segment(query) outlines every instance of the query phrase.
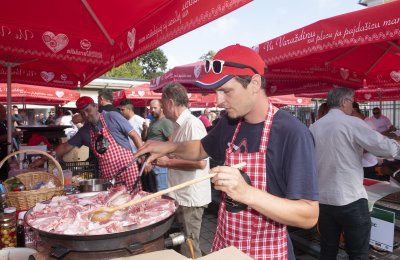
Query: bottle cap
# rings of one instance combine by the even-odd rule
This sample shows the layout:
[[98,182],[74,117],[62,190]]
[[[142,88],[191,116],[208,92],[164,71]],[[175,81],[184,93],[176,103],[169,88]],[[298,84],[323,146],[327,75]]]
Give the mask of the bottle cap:
[[15,213],[16,212],[16,208],[14,207],[9,207],[4,209],[4,213],[8,214],[11,213]]

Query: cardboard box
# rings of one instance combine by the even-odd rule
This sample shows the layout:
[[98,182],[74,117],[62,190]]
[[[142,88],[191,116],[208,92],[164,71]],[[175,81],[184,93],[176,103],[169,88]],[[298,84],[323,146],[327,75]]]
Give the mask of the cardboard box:
[[[189,259],[173,250],[163,250],[159,251],[132,256],[128,257],[118,258],[118,260],[187,260]],[[201,260],[219,260],[223,259],[230,260],[252,260],[252,258],[248,256],[235,247],[231,246],[231,247],[226,248],[196,259]]]
[[182,255],[171,249],[167,250],[164,250],[148,253],[132,256],[127,257],[117,258],[117,260],[159,260],[157,259],[164,260],[187,260],[189,259]]
[[223,259],[230,260],[251,260],[253,259],[235,247],[231,246],[212,253],[202,257],[198,258],[200,260],[219,260]]

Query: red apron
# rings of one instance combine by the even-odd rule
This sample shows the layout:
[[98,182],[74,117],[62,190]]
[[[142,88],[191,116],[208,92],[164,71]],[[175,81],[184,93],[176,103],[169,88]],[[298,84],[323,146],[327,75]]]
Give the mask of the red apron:
[[[281,224],[265,217],[255,210],[249,207],[237,213],[234,213],[226,211],[225,194],[223,195],[218,214],[218,224],[217,229],[213,243],[212,250],[213,252],[232,245],[236,247],[254,259],[287,259],[287,238],[286,225]],[[226,150],[226,158],[225,165],[233,165],[242,162],[247,163],[243,170],[250,178],[253,186],[261,190],[267,191],[266,156],[269,135],[274,113],[274,109],[270,103],[267,113],[267,117],[264,123],[260,144],[259,151],[255,153],[246,153],[234,152],[233,147],[242,122],[238,124],[229,147]]]
[[[132,160],[133,156],[133,152],[123,147],[116,142],[109,131],[102,114],[100,114],[100,120],[103,127],[99,134],[96,133],[91,128],[89,132],[90,134],[90,142],[91,148],[96,156],[98,160],[101,175],[100,177],[105,179],[110,180],[117,171],[124,166],[125,166]],[[132,187],[139,174],[138,168],[136,162],[130,167],[128,168],[116,178],[116,181],[124,180],[129,191]],[[96,142],[96,137],[100,134],[103,134],[104,137],[108,139],[108,148],[106,152],[102,154],[98,153],[95,148]],[[139,180],[137,191],[142,190],[141,184]]]

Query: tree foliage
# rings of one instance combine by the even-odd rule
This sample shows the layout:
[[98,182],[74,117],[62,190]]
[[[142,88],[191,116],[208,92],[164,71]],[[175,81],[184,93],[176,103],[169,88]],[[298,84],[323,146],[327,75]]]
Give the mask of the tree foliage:
[[119,67],[114,68],[106,73],[105,72],[105,76],[109,77],[120,78],[131,78],[138,79],[143,78],[143,70],[136,60],[132,60],[128,62],[119,66]]
[[156,49],[149,52],[118,67],[111,70],[105,74],[105,76],[119,78],[124,78],[147,79],[151,79],[164,73],[166,70],[168,60],[164,53],[161,49]]
[[204,53],[200,58],[200,60],[202,60],[211,59],[215,56],[216,52],[212,50],[208,51],[205,55]]
[[164,53],[161,49],[158,48],[144,54],[137,58],[138,61],[143,70],[143,75],[145,79],[150,79],[155,77],[165,72],[167,67],[167,64],[168,60]]

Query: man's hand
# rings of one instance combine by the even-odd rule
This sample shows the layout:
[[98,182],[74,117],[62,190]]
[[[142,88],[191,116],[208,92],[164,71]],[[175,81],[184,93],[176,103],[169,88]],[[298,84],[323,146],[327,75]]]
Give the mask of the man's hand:
[[246,183],[239,170],[235,168],[227,166],[218,166],[211,169],[210,173],[217,173],[212,179],[212,181],[216,190],[220,190],[224,192],[234,200],[240,202],[245,203],[245,196],[248,192],[247,191],[253,187]]
[[156,160],[156,159],[166,155],[174,151],[176,145],[172,142],[162,142],[150,140],[148,140],[137,152],[134,156],[134,159],[146,153],[150,153],[150,155],[148,159],[148,164],[149,164]]
[[168,167],[169,165],[169,160],[170,160],[167,156],[163,156],[159,158],[154,161],[154,162],[157,166],[164,167]]

